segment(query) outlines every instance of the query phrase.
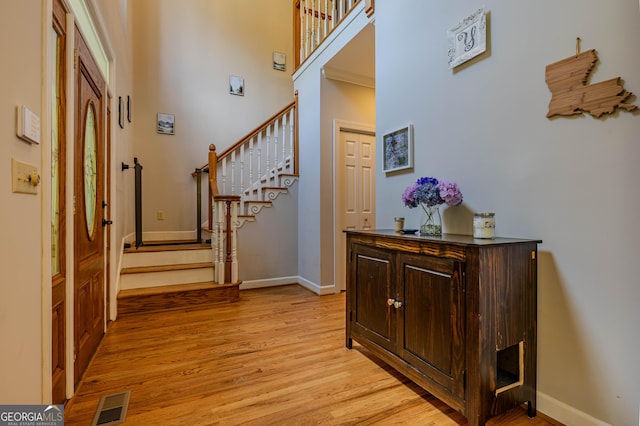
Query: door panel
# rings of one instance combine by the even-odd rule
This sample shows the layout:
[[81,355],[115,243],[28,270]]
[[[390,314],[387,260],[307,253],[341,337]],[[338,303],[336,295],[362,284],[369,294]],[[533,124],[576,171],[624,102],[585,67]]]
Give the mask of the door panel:
[[104,335],[104,231],[102,226],[103,210],[101,205],[104,198],[104,147],[103,138],[104,105],[103,96],[105,85],[96,65],[83,39],[76,30],[77,63],[75,72],[76,94],[76,116],[74,174],[75,197],[74,226],[75,279],[74,277],[75,381],[77,385]]
[[397,344],[393,338],[397,325],[397,310],[388,304],[389,300],[395,298],[396,289],[394,262],[391,252],[366,246],[356,245],[351,254],[352,258],[351,278],[352,288],[352,293],[350,310],[352,314],[350,328],[352,335],[360,335],[384,348],[394,352]]
[[54,56],[52,63],[52,110],[51,153],[51,234],[52,314],[52,403],[57,404],[63,404],[66,400],[66,316],[67,308],[66,291],[67,287],[66,272],[66,229],[65,225],[66,217],[66,192],[64,183],[66,174],[66,127],[66,104],[65,100],[66,86],[65,50],[66,40],[66,11],[61,0],[55,0],[53,5],[52,29],[50,50]]
[[403,255],[400,260],[403,287],[402,296],[405,302],[403,320],[399,328],[399,338],[400,356],[421,370],[426,371],[433,380],[463,398],[462,373],[464,366],[464,313],[464,306],[462,292],[461,265],[455,261],[427,256]]

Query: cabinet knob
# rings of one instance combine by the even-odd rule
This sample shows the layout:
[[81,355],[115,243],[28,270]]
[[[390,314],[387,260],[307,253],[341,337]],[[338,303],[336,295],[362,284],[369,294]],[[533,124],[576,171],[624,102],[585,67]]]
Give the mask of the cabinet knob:
[[395,299],[390,298],[390,299],[387,300],[387,304],[390,306],[394,305],[395,301],[396,303]]
[[400,301],[395,301],[394,303],[394,307],[397,309],[401,308],[403,305],[404,304]]

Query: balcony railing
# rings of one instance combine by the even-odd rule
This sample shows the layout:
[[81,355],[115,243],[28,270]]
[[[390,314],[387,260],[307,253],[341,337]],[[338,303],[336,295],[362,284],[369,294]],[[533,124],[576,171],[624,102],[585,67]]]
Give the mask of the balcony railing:
[[355,7],[361,1],[365,1],[365,9],[369,15],[373,10],[373,0],[294,0],[294,43],[295,68],[299,67],[340,23]]

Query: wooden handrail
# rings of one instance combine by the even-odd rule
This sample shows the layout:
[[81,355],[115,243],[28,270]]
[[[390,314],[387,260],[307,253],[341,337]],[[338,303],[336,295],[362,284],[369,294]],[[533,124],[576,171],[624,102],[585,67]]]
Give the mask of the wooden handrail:
[[[298,113],[297,109],[298,101],[298,91],[296,90],[294,94],[294,100],[272,116],[241,139],[235,143],[221,154],[217,156],[217,161],[220,161],[229,155],[240,146],[257,135],[275,121],[283,116],[293,108],[296,107],[295,116],[296,114],[295,139],[295,143],[297,148],[298,132],[297,123]],[[212,163],[210,161],[199,168],[204,169]]]
[[[273,122],[279,119],[283,116],[294,107],[297,107],[298,99],[298,93],[296,90],[295,95],[295,99],[281,110],[268,119],[256,128],[251,132],[241,139],[218,156],[218,161],[223,159],[229,155],[239,147],[246,142],[257,135],[266,128]],[[296,127],[297,130],[297,124]]]

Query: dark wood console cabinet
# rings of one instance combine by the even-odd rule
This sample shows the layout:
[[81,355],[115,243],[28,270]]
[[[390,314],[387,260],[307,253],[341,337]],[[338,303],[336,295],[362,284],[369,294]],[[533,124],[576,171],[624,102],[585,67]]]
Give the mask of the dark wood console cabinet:
[[536,322],[537,300],[537,246],[541,240],[502,238],[489,240],[475,239],[471,236],[445,234],[441,237],[407,236],[385,231],[347,231],[346,347],[351,348],[353,339],[400,372],[466,417],[470,425],[483,425],[491,417],[526,402],[530,418],[536,415]]

